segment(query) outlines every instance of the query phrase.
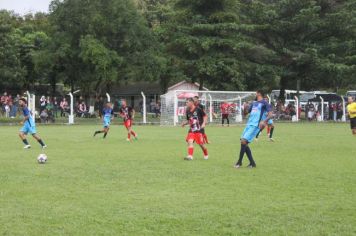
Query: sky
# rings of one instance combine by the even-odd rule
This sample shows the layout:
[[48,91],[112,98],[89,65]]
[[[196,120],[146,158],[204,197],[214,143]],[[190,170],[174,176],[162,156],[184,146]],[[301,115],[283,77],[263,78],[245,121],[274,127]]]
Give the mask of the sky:
[[42,12],[48,12],[49,5],[51,1],[52,0],[0,0],[0,9],[12,10],[16,13],[23,15],[29,13],[34,13],[39,11]]

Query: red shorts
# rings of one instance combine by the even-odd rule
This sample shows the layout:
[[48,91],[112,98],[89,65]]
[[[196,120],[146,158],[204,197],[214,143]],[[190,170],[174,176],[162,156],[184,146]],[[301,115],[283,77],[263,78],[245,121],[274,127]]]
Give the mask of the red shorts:
[[132,120],[126,120],[125,122],[124,120],[124,125],[126,128],[130,128],[132,125]]
[[202,133],[195,133],[189,132],[186,138],[187,143],[189,140],[193,140],[195,142],[199,145],[205,144],[204,143],[204,141]]

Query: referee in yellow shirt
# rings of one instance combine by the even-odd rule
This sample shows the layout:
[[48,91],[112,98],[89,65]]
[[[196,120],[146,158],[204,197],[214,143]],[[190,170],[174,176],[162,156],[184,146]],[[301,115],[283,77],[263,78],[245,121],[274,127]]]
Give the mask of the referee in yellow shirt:
[[351,130],[352,130],[353,135],[356,135],[356,103],[353,98],[354,97],[349,96],[348,98],[348,102],[347,109],[350,119]]

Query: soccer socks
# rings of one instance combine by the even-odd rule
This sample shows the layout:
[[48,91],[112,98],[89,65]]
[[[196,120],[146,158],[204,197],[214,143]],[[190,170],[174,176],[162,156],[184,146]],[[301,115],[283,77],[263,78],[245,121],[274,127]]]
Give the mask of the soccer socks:
[[102,131],[95,131],[94,136],[95,136],[100,133],[102,133]]
[[127,138],[129,141],[131,138],[131,134],[129,132]]
[[269,125],[267,128],[267,134],[270,134],[270,131],[271,129]]
[[42,140],[43,139],[39,139],[38,141],[42,147],[45,146],[45,145]]
[[24,139],[22,140],[25,145],[29,145],[28,141],[26,140],[28,139]]
[[137,136],[135,132],[133,131],[129,132],[135,137]]
[[192,158],[194,151],[194,147],[188,147],[188,156],[191,156]]
[[272,138],[274,129],[274,128],[273,126],[270,130],[270,134],[269,138]]
[[103,138],[107,138],[106,137],[108,133],[109,132],[105,132]]
[[208,156],[208,152],[207,148],[203,148],[202,151],[203,149],[204,156]]
[[246,146],[246,153],[248,158],[250,162],[251,167],[252,166],[256,166],[256,165],[252,156],[252,153],[250,148],[248,147],[250,146]]
[[244,154],[245,154],[247,145],[245,144],[241,144],[241,146],[239,158],[238,163],[237,161],[236,165],[242,165],[242,162]]
[[227,123],[229,127],[229,118],[227,118]]

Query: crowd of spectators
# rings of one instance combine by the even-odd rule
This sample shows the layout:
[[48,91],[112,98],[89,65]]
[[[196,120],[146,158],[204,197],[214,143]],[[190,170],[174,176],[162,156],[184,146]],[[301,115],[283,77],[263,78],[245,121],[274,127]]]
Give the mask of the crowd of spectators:
[[14,96],[5,92],[1,95],[0,99],[0,103],[1,109],[0,115],[9,118],[14,118],[18,115],[19,111],[19,103],[20,95],[18,94]]

